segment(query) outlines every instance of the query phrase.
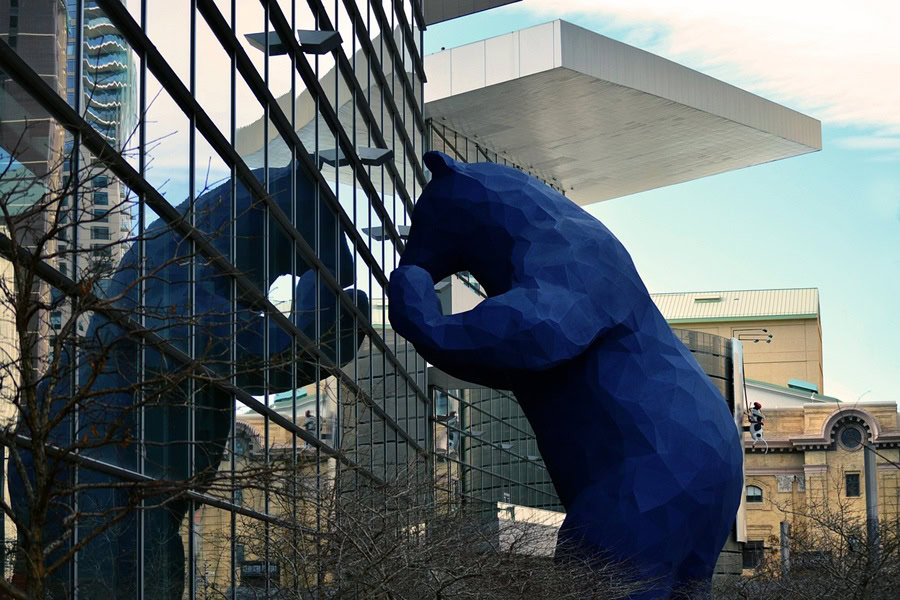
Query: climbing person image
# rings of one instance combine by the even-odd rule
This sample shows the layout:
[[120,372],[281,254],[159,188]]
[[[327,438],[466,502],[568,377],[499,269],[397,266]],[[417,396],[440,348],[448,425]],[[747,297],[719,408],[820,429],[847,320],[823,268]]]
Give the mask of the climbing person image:
[[764,436],[763,424],[765,417],[761,410],[762,406],[759,402],[754,402],[751,409],[748,412],[748,419],[750,423],[750,430],[751,438],[753,441],[752,447],[755,448],[757,442],[762,441],[766,446],[766,452],[768,449],[768,444]]

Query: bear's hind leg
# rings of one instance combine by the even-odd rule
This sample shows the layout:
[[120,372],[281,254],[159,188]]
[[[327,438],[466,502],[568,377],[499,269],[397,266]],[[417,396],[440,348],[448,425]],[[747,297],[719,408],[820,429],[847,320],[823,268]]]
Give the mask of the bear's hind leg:
[[647,517],[640,514],[636,506],[625,499],[612,499],[604,494],[591,493],[603,488],[589,488],[582,491],[569,509],[558,536],[557,557],[575,556],[579,559],[622,569],[613,576],[637,585],[638,590],[630,596],[630,600],[647,600],[668,599],[678,582],[677,566],[681,561],[681,556],[670,556],[672,549],[669,538],[671,533],[660,527],[636,528],[636,524],[647,521]]
[[691,552],[681,564],[677,572],[673,588],[673,599],[682,600],[708,600],[711,596],[711,580],[715,565],[709,563],[708,559],[695,552]]

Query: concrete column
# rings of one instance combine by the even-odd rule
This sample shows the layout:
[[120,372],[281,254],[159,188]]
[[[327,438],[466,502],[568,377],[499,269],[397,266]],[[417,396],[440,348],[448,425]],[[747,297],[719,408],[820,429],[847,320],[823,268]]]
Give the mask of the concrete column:
[[879,551],[878,503],[877,476],[877,458],[871,442],[868,442],[864,449],[865,498],[866,502],[866,517],[868,545],[874,559]]
[[782,577],[786,577],[790,570],[790,524],[786,521],[781,521],[780,526],[780,540],[781,562],[781,569]]

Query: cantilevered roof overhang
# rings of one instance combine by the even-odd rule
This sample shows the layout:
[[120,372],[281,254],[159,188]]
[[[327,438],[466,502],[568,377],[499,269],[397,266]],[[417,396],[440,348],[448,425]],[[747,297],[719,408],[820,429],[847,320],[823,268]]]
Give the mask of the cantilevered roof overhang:
[[426,25],[430,25],[449,20],[520,1],[521,0],[424,0],[424,14]]
[[811,152],[821,150],[821,123],[817,120],[676,63],[560,20],[426,56],[426,115],[564,189],[568,197],[582,205]]

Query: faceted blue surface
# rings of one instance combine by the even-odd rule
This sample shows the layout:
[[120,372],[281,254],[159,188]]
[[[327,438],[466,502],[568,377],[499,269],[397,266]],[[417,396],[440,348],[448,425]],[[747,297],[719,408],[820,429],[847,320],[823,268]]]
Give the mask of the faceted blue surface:
[[[625,248],[601,222],[548,186],[515,169],[490,163],[459,164],[433,151],[424,157],[433,177],[415,207],[408,244],[389,284],[390,323],[432,364],[461,379],[514,392],[534,430],[540,450],[567,514],[559,536],[560,548],[589,557],[602,556],[629,563],[640,577],[653,579],[658,586],[645,597],[663,597],[697,581],[708,580],[733,523],[742,493],[742,450],[737,428],[726,402],[683,344],[677,339],[651,299]],[[470,271],[490,296],[469,312],[443,316],[433,284],[458,271]]]

